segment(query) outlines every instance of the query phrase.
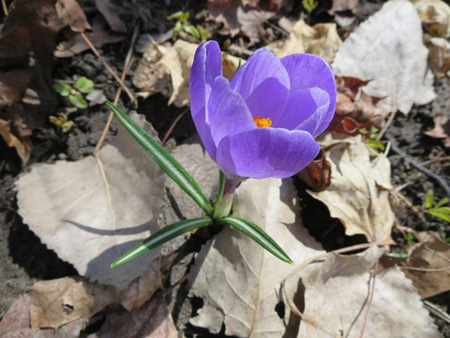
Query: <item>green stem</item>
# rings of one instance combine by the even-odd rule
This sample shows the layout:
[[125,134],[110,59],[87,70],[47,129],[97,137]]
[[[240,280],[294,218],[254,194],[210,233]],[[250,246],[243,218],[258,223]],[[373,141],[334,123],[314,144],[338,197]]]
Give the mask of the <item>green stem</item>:
[[[221,197],[216,200],[213,217],[214,220],[219,220],[230,215],[233,199],[234,191],[241,181],[239,180],[234,181],[227,178],[221,173],[221,187],[219,187],[219,194],[222,189]],[[223,183],[222,181],[223,178]]]

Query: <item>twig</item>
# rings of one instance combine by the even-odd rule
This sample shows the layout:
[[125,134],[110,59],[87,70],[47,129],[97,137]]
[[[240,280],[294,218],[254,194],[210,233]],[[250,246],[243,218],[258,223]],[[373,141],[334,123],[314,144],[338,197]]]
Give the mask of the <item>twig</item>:
[[441,177],[417,162],[409,156],[398,147],[397,142],[388,132],[385,136],[391,143],[391,147],[392,151],[402,156],[405,162],[411,164],[411,166],[423,173],[427,175],[438,183],[442,188],[445,192],[447,196],[450,196],[450,188],[445,180]]
[[400,192],[393,189],[390,192],[403,201],[419,218],[424,225],[427,225],[426,219],[424,217],[422,213],[418,210],[416,206],[415,206],[401,193]]
[[170,127],[166,133],[161,143],[161,145],[165,146],[164,145],[167,141],[167,140],[172,132],[174,128],[177,124],[179,121],[185,114],[189,109],[190,108],[186,108],[175,120]]
[[125,84],[118,76],[115,72],[104,59],[99,53],[95,47],[91,42],[87,36],[82,32],[80,34],[84,40],[86,42],[93,52],[102,63],[108,71],[120,85],[122,88],[126,93],[132,102],[136,101],[131,91]]
[[289,36],[289,33],[284,29],[283,28],[276,25],[272,23],[268,20],[266,20],[266,23],[274,29],[281,33],[283,35],[287,37]]
[[375,289],[376,276],[378,272],[378,270],[379,260],[377,260],[375,264],[374,271],[372,276],[372,280],[373,280],[371,292],[369,296],[369,299],[367,304],[367,308],[364,319],[363,325],[361,331],[360,338],[363,338],[366,326],[368,320],[368,316],[373,302],[373,300]]
[[435,315],[446,322],[450,324],[450,315],[446,313],[446,312],[430,302],[425,300],[423,302],[426,308]]
[[408,267],[408,266],[401,265],[400,267],[403,269],[414,271],[423,272],[443,272],[449,270],[450,270],[450,266],[442,268],[429,269],[425,268]]
[[[127,73],[130,66],[133,53],[134,46],[139,32],[139,25],[136,25],[134,29],[132,37],[125,61],[121,76],[122,82],[125,78]],[[104,128],[101,136],[95,148],[94,155],[98,153],[103,143],[111,124],[113,116],[113,112],[110,112],[108,119]],[[122,87],[118,87],[115,98],[113,102],[116,106],[120,97],[122,91]]]
[[4,0],[2,0],[2,5],[3,11],[6,17],[7,16],[9,15],[8,9],[6,3],[6,1]]

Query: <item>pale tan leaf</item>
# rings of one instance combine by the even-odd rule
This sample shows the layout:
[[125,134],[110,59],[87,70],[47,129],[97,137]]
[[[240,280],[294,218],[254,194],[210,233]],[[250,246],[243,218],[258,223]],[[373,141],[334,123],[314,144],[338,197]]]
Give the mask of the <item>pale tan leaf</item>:
[[[132,247],[158,229],[157,219],[163,203],[165,176],[160,168],[123,127],[119,125],[119,132],[113,143],[103,147],[96,158],[90,155],[77,162],[58,161],[54,164],[34,165],[30,173],[24,174],[17,182],[19,212],[32,231],[38,235],[43,243],[56,252],[60,258],[73,264],[79,273],[95,281],[124,288],[133,280],[148,270],[153,258],[158,255],[158,249],[112,270],[109,265]],[[137,122],[151,133],[150,126],[142,116],[134,116]]]
[[413,104],[426,104],[436,97],[433,88],[433,75],[427,71],[427,61],[428,51],[422,42],[423,37],[420,19],[413,5],[407,0],[387,1],[381,9],[358,27],[344,42],[337,53],[332,66],[336,75],[354,77],[364,80],[371,80],[367,86],[363,89],[368,95],[378,97],[387,97],[379,103],[387,112],[397,108],[405,114],[409,112]]
[[447,39],[443,38],[436,37],[432,37],[425,41],[430,51],[429,60],[430,67],[437,78],[441,78],[446,76],[450,76],[450,43]]
[[[145,52],[140,62],[133,78],[133,84],[141,90],[150,94],[161,93],[167,96],[170,96],[169,103],[178,106],[185,106],[189,104],[189,78],[195,52],[198,46],[197,44],[187,42],[183,40],[178,40],[172,45],[159,45],[152,42]],[[224,76],[233,76],[239,62],[237,58],[223,53]]]
[[433,35],[445,38],[450,38],[450,8],[449,4],[443,1],[439,0],[412,0],[417,11],[423,24],[429,33],[433,34]]
[[298,337],[315,337],[320,338],[333,336],[354,338],[361,336],[364,329],[364,337],[411,337],[436,338],[441,336],[428,313],[424,308],[420,298],[410,280],[404,276],[401,270],[397,267],[386,270],[376,275],[375,287],[371,301],[370,310],[368,305],[374,281],[371,270],[383,251],[374,246],[360,254],[350,256],[330,255],[322,265],[321,273],[315,281],[306,286],[305,297],[305,307]]
[[21,159],[23,164],[27,163],[30,157],[31,151],[31,142],[28,136],[23,137],[17,136],[12,132],[11,127],[11,121],[7,121],[0,119],[0,134],[3,138],[8,146],[16,148],[17,153]]
[[84,277],[68,277],[46,281],[39,281],[33,285],[31,307],[30,311],[32,328],[47,327],[56,329],[81,318],[83,327],[87,325],[91,317],[108,306],[121,304],[129,312],[138,309],[151,298],[156,291],[162,287],[162,282],[175,256],[171,257],[165,257],[161,260],[153,260],[151,267],[141,276],[136,278],[126,289],[119,289],[111,285],[103,285],[96,282],[90,282]]
[[[203,298],[205,306],[199,311],[199,315],[190,321],[195,325],[205,327],[216,334],[220,329],[223,321],[225,325],[225,334],[243,337],[281,337],[286,329],[284,321],[275,311],[275,307],[281,299],[279,292],[281,282],[297,265],[321,252],[320,247],[301,224],[298,201],[295,188],[290,180],[271,179],[259,180],[251,179],[242,183],[236,192],[233,215],[252,220],[269,234],[286,252],[294,261],[293,265],[282,262],[242,233],[228,226],[211,242],[204,247],[199,254],[190,276],[191,294]],[[287,318],[290,309],[286,306]]]
[[388,190],[392,188],[390,181],[390,161],[382,154],[376,155],[370,152],[368,148],[361,140],[360,136],[343,138],[342,134],[329,133],[319,142],[325,150],[326,155],[331,165],[331,184],[325,191],[317,193],[309,192],[312,196],[323,202],[329,208],[331,216],[339,219],[346,229],[346,235],[364,234],[368,241],[374,242],[389,240],[394,220],[394,215],[390,206]]
[[312,27],[306,24],[303,20],[299,20],[294,26],[287,39],[280,42],[274,42],[266,47],[271,50],[279,57],[297,53],[309,53],[317,55],[325,59],[329,63],[333,62],[334,57],[342,42],[337,32],[336,24],[332,23],[320,24],[315,25]]
[[428,298],[433,296],[450,290],[450,244],[445,243],[436,237],[430,234],[426,234],[420,241],[410,249],[410,254],[403,270],[407,277],[412,280],[422,298]]

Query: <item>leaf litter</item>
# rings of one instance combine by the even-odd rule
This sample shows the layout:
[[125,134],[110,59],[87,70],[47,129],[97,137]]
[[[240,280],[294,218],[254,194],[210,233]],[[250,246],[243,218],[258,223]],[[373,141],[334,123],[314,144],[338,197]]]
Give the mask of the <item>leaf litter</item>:
[[[329,254],[324,262],[301,267],[306,262],[324,253],[322,249],[303,227],[297,194],[290,180],[246,181],[237,191],[234,215],[251,219],[271,233],[294,260],[294,266],[272,261],[272,257],[239,233],[228,226],[199,252],[189,278],[190,295],[203,298],[204,305],[189,322],[213,333],[219,333],[225,323],[225,333],[245,337],[278,337],[283,335],[325,337],[329,334],[355,336],[376,332],[385,336],[419,335],[424,338],[440,336],[419,299],[446,291],[448,272],[427,271],[445,269],[448,258],[448,245],[436,238],[428,238],[411,249],[410,259],[401,270],[397,267],[376,271],[382,250],[374,246],[362,254],[346,256]],[[108,168],[124,170],[133,177],[146,178],[154,183],[155,191],[139,192],[138,204],[149,198],[156,201],[140,208],[135,206],[127,208],[141,211],[130,216],[118,215],[118,219],[127,223],[122,234],[104,237],[91,231],[114,232],[99,208],[88,208],[86,213],[77,211],[62,196],[69,195],[73,201],[77,189],[70,189],[77,166],[84,167],[86,175],[78,184],[91,191],[96,185],[88,181],[89,176],[98,183],[104,181],[93,156],[74,163],[57,162],[54,166],[36,166],[18,181],[19,206],[31,229],[62,258],[70,262],[85,276],[36,283],[31,300],[23,297],[20,301],[23,329],[27,332],[25,310],[31,305],[33,327],[49,326],[61,329],[71,326],[75,337],[95,314],[107,308],[108,314],[102,328],[92,336],[108,336],[121,332],[152,332],[157,336],[175,336],[176,330],[161,294],[155,294],[163,278],[154,267],[158,260],[137,261],[139,266],[131,264],[117,274],[109,274],[99,268],[91,269],[89,263],[99,257],[98,263],[109,268],[109,243],[127,250],[136,238],[146,238],[150,231],[140,229],[152,218],[151,231],[160,228],[156,222],[164,195],[164,180],[152,171],[148,174],[147,154],[140,154],[128,140],[124,146],[118,141],[104,147],[99,157],[106,164],[105,175],[113,177],[112,196],[120,198],[120,208],[114,206],[114,211],[126,209],[126,191],[131,191],[137,180],[118,178]],[[319,24],[311,27],[301,20],[295,24],[287,40],[272,45],[278,56],[300,51],[313,53],[326,58],[345,82],[338,105],[342,108],[334,122],[341,127],[345,118],[353,119],[359,128],[368,124],[383,125],[386,114],[398,106],[405,114],[414,103],[428,102],[433,96],[429,73],[424,72],[427,57],[417,16],[408,2],[399,0],[390,2],[357,29],[342,45],[335,24]],[[389,162],[385,156],[368,148],[361,136],[327,134],[322,141],[323,154],[309,174],[316,185],[314,196],[326,204],[332,216],[340,219],[348,234],[364,234],[369,242],[390,241],[394,215],[388,200],[391,188]],[[150,95],[160,91],[170,98],[169,104],[187,105],[190,64],[197,45],[178,40],[174,45],[151,45],[144,55],[134,80],[136,86]],[[253,43],[260,39],[260,26],[283,3],[270,1],[271,8],[258,8],[259,1],[229,2],[233,7],[237,28],[230,30],[231,19],[226,19],[223,33],[248,35]],[[424,37],[432,60],[446,53],[433,51],[433,42],[449,30],[441,16],[447,10],[442,1],[418,0],[415,5],[431,38]],[[113,30],[121,32],[119,16],[109,1],[95,1],[109,8],[101,10]],[[50,184],[63,192],[48,209],[35,206],[49,198],[47,189]],[[290,322],[297,315],[289,306],[299,298],[305,298],[301,324]],[[357,1],[333,1],[334,10],[354,10]],[[229,78],[237,67],[237,58],[223,53],[224,63],[229,62]],[[445,65],[429,61],[436,76],[446,76]],[[5,98],[14,103],[26,86],[19,83],[18,89]],[[408,20],[395,19],[395,11],[408,14]],[[176,147],[182,155],[189,154],[193,147]],[[355,90],[348,82],[349,76],[354,77],[359,84]],[[378,44],[384,46],[383,55],[373,53]],[[52,210],[53,215],[37,215],[37,211]],[[275,311],[280,303],[284,303],[285,314]],[[126,308],[112,311],[108,307],[119,304]],[[280,287],[287,279],[289,283],[284,295]],[[439,13],[429,18],[430,10],[431,5]],[[187,206],[182,216],[196,211]],[[245,8],[243,16],[236,16],[239,7]],[[378,32],[390,27],[388,37]],[[377,68],[378,62],[385,63],[387,68]],[[72,22],[75,31],[83,28]],[[400,51],[389,49],[393,45],[399,46]],[[361,60],[359,51],[369,57]],[[186,163],[197,161],[187,156]],[[39,176],[39,181],[31,180],[33,175]],[[228,2],[215,2],[216,7]],[[411,96],[404,89],[411,88]]]
[[[20,177],[17,183],[19,212],[32,231],[36,233],[46,245],[57,253],[59,257],[73,264],[80,274],[88,277],[92,280],[122,288],[126,288],[130,282],[147,271],[153,258],[138,259],[131,263],[115,269],[110,269],[111,263],[140,241],[159,229],[157,221],[163,202],[165,177],[159,167],[153,160],[127,132],[120,126],[116,140],[102,148],[97,157],[89,156],[75,162],[58,161],[54,164],[33,165],[31,172]],[[135,116],[136,121],[146,128],[151,134],[156,135],[143,117]],[[155,251],[150,257],[156,258],[159,252]]]

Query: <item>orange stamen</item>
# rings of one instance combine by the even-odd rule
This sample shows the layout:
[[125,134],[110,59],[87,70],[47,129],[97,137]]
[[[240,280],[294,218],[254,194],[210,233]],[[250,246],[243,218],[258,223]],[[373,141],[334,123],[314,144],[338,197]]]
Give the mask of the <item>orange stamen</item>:
[[258,128],[265,127],[270,127],[272,124],[272,122],[270,118],[263,118],[259,116],[254,116],[253,119],[254,123],[256,124]]

